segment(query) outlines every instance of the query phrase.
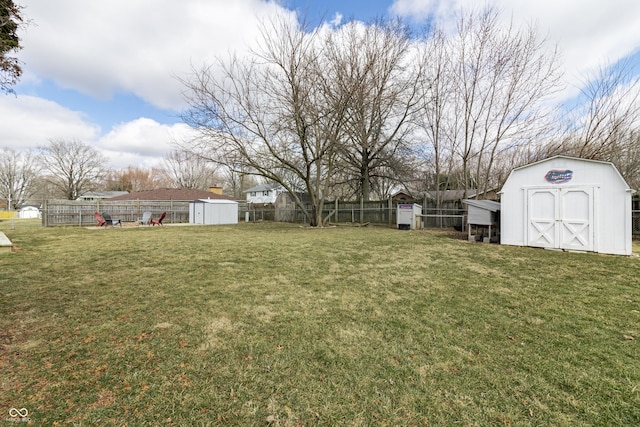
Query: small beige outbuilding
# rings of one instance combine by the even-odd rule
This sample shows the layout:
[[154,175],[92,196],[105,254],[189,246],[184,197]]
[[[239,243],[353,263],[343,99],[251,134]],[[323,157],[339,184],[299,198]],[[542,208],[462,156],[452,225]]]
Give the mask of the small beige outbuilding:
[[500,229],[501,243],[506,245],[529,246],[553,249],[585,251],[624,255],[632,255],[632,219],[631,202],[632,190],[612,163],[564,156],[557,156],[514,169],[507,179],[501,191],[501,225]]

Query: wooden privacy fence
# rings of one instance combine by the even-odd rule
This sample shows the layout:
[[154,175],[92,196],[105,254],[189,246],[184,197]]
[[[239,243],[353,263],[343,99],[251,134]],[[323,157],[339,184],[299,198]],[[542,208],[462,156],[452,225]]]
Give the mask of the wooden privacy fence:
[[80,201],[58,200],[46,200],[42,208],[42,218],[43,226],[66,226],[70,225],[87,226],[96,224],[94,213],[109,213],[113,219],[119,219],[123,222],[137,222],[146,211],[151,211],[154,218],[158,218],[163,212],[167,212],[164,223],[189,223],[189,201],[145,201],[141,200],[129,201]]
[[[44,226],[67,226],[71,225],[86,226],[97,224],[93,212],[108,212],[115,219],[119,219],[124,222],[137,222],[145,211],[151,211],[154,218],[159,217],[163,211],[167,213],[164,223],[189,223],[189,201],[88,201],[46,200],[42,209],[42,221]],[[377,201],[374,202],[330,202],[324,205],[323,217],[329,217],[330,223],[372,223],[396,225],[397,202]],[[238,217],[239,221],[270,221],[277,220],[286,222],[305,223],[306,219],[299,208],[282,209],[271,206],[256,207],[244,202],[239,202]],[[423,206],[423,226],[427,228],[448,228],[465,229],[466,213],[464,209],[451,208],[437,209]],[[635,238],[640,237],[640,210],[632,210],[632,231]],[[6,219],[16,212],[4,212]]]
[[[386,200],[386,201],[352,202],[332,201],[324,204],[322,218],[328,218],[329,223],[369,223],[384,224],[395,226],[398,202]],[[269,221],[273,220],[285,222],[303,223],[307,221],[302,210],[298,207],[255,206],[244,203],[239,203],[239,219],[253,221]],[[422,222],[426,228],[452,228],[463,229],[466,221],[466,210],[457,208],[444,208],[438,209],[431,207],[425,208],[423,204],[423,211]],[[311,212],[311,205],[306,205],[306,209]]]
[[[189,223],[189,201],[106,201],[102,200],[90,201],[46,200],[42,209],[42,221],[44,226],[88,226],[96,224],[94,212],[110,214],[113,219],[119,219],[123,222],[137,222],[147,210],[152,212],[153,217],[159,217],[162,212],[167,212],[165,223]],[[395,226],[396,220],[397,203],[388,201],[358,202],[335,202],[326,203],[323,210],[323,217],[328,218],[330,223],[374,223]],[[277,220],[286,222],[305,223],[306,220],[302,211],[298,208],[277,208],[273,206],[256,206],[240,201],[238,208],[238,221],[272,221]],[[465,210],[423,208],[423,223],[426,227],[463,229]]]

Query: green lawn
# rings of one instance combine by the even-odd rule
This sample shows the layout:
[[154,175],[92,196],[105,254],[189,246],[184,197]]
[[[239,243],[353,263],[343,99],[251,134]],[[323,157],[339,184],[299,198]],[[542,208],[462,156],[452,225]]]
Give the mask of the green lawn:
[[558,252],[466,242],[450,234],[430,231],[405,231],[373,226],[311,229],[285,224],[241,224],[237,226],[131,227],[109,229],[41,228],[35,223],[3,223],[0,228],[19,248],[17,253],[0,254],[0,423],[7,419],[9,408],[28,408],[31,425],[120,426],[252,425],[295,426],[323,425],[474,426],[639,426],[640,420],[640,258]]

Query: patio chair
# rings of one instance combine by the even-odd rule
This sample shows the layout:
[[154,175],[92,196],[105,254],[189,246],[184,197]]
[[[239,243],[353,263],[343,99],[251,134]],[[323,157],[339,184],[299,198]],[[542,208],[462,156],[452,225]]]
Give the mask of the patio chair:
[[163,212],[160,217],[159,219],[151,219],[150,221],[150,225],[155,226],[153,225],[157,225],[159,226],[163,225],[162,222],[166,216],[166,212]]
[[107,223],[103,217],[97,212],[94,212],[94,216],[98,224],[96,224],[100,227],[107,225]]
[[102,216],[107,225],[113,227],[117,224],[121,226],[119,227],[122,227],[122,224],[120,219],[114,220],[109,213],[103,212]]
[[142,218],[139,218],[138,221],[139,225],[149,225],[151,220],[152,212],[150,211],[145,211],[143,214]]

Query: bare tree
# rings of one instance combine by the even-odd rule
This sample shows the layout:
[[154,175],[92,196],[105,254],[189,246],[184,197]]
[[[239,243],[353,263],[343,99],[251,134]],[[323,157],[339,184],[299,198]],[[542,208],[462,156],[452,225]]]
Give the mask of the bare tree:
[[78,140],[52,139],[48,146],[40,147],[40,156],[43,167],[49,174],[49,179],[51,183],[64,198],[71,200],[75,200],[88,191],[94,189],[102,177],[106,160],[98,151]]
[[168,154],[164,160],[167,173],[173,185],[178,188],[195,189],[207,189],[217,181],[215,164],[207,160],[203,157],[184,150],[175,150]]
[[587,99],[583,107],[578,109],[579,116],[577,129],[578,149],[576,153],[577,157],[608,160],[618,151],[626,136],[636,127],[640,127],[640,78],[632,76],[632,64],[628,60],[614,66],[610,65],[601,67],[582,89],[582,96]]
[[640,187],[640,125],[622,137],[619,145],[619,149],[614,152],[608,160],[615,164],[631,188],[638,190]]
[[451,61],[450,48],[446,33],[439,29],[433,27],[423,40],[419,44],[418,61],[422,63],[422,72],[417,83],[417,88],[419,95],[419,113],[415,115],[415,122],[417,126],[417,136],[424,142],[419,145],[418,151],[426,161],[425,169],[432,171],[426,174],[426,190],[434,191],[437,208],[441,207],[442,201],[441,192],[449,187],[449,178],[454,166],[453,161],[454,142],[456,139],[454,122],[449,116],[452,110],[453,94],[453,65]]
[[324,44],[327,58],[325,72],[332,77],[332,85],[326,89],[336,92],[334,97],[348,100],[345,112],[345,125],[339,155],[339,167],[350,172],[357,185],[359,198],[368,201],[373,190],[382,190],[372,188],[375,184],[397,179],[401,172],[400,165],[394,161],[398,152],[408,144],[407,135],[411,127],[410,118],[416,109],[417,99],[416,84],[420,63],[413,61],[410,36],[407,28],[399,22],[379,22],[368,25],[352,21],[329,35]]
[[106,183],[106,189],[113,191],[122,191],[135,192],[171,186],[171,182],[166,171],[161,168],[152,168],[148,169],[131,166],[123,170],[112,170],[107,172]]
[[[336,144],[343,115],[343,99],[329,97],[324,89],[328,83],[323,75],[317,32],[307,33],[295,23],[280,18],[262,24],[261,45],[248,59],[231,58],[227,61],[219,61],[219,67],[206,67],[195,72],[192,78],[184,81],[190,107],[183,120],[201,132],[201,138],[189,144],[192,151],[212,161],[220,163],[232,170],[243,170],[281,184],[290,193],[304,213],[311,226],[323,225],[322,209],[334,166]],[[303,204],[298,195],[301,190],[308,192],[311,208]]]
[[18,152],[14,150],[5,148],[0,153],[0,197],[7,199],[7,209],[20,209],[34,195],[36,190],[35,186],[38,175],[38,167],[35,156],[29,152]]
[[[455,34],[449,38],[446,48],[436,47],[432,55],[447,55],[450,59],[450,64],[443,58],[438,59],[449,71],[447,87],[438,88],[438,74],[426,80],[433,82],[430,88],[432,104],[435,110],[427,123],[433,139],[435,130],[431,131],[430,126],[437,125],[438,149],[442,150],[443,137],[457,158],[456,162],[463,174],[464,190],[474,187],[485,191],[492,182],[491,176],[497,157],[519,146],[525,145],[547,130],[553,110],[543,104],[561,87],[557,53],[546,54],[546,39],[541,38],[534,26],[523,29],[514,28],[512,24],[503,28],[499,23],[499,13],[492,9],[488,8],[478,12],[460,14]],[[435,120],[447,121],[444,126]]]
[[575,108],[569,111],[568,124],[565,135],[558,139],[559,143],[547,147],[548,154],[565,154],[584,158],[600,160],[610,160],[620,152],[626,150],[625,144],[633,139],[632,134],[637,132],[640,127],[640,78],[632,76],[632,62],[624,61],[619,64],[603,66],[586,76],[582,81],[580,101]]
[[629,183],[637,186],[640,182],[640,78],[633,75],[633,64],[627,60],[614,64],[605,65],[588,74],[582,79],[581,92],[575,107],[569,111],[565,119],[566,126],[557,138],[539,149],[543,157],[560,154],[596,160],[610,161],[614,163]]

